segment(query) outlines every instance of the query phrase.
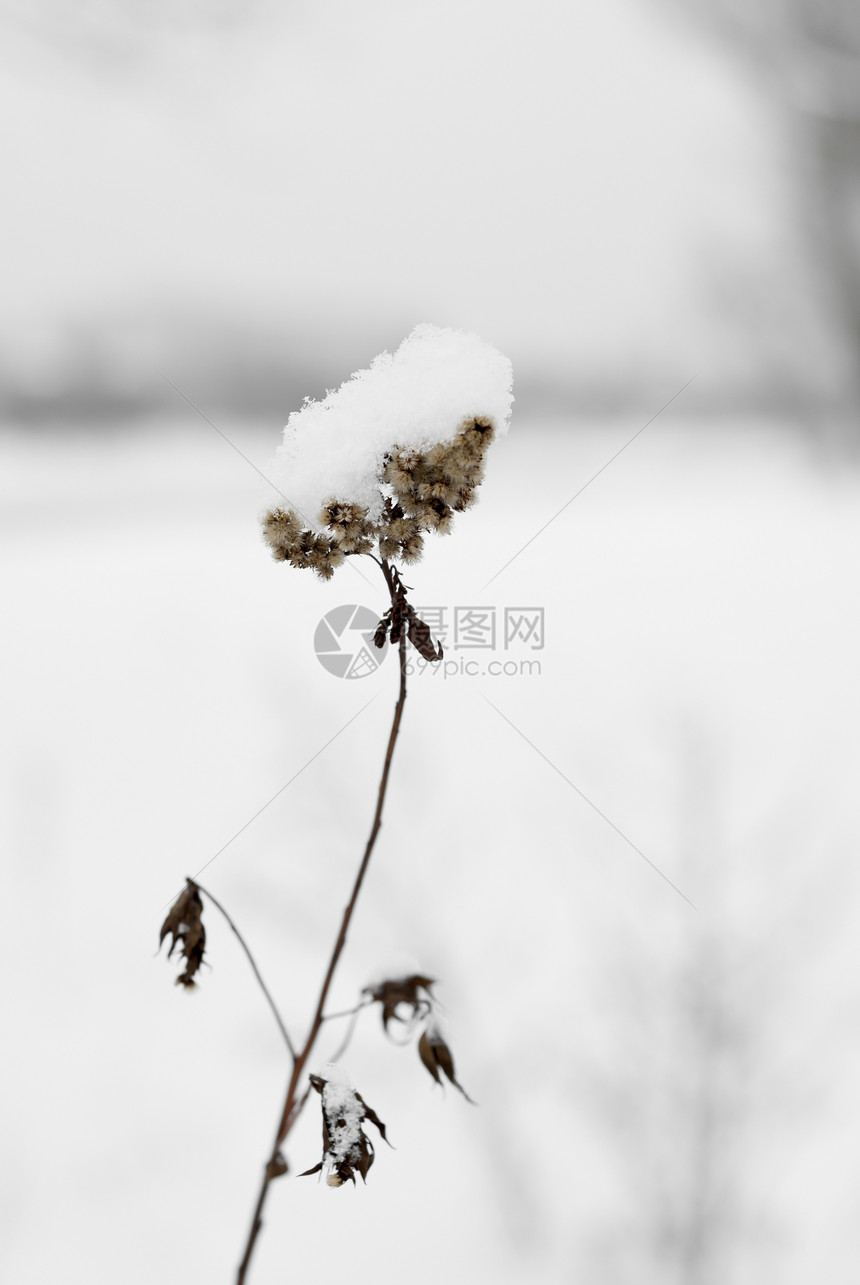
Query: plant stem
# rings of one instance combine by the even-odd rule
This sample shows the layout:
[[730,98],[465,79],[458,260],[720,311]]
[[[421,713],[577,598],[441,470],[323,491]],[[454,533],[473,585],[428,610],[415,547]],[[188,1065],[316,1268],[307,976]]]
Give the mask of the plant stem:
[[[284,1170],[279,1164],[281,1146],[298,1117],[307,1095],[298,1098],[298,1084],[323,1022],[323,1011],[338,963],[346,942],[348,930],[380,828],[393,753],[401,721],[406,698],[406,633],[401,635],[399,647],[400,684],[381,777],[373,822],[366,846],[341,923],[318,998],[308,1035],[301,1051],[295,1056],[283,1108],[271,1154],[266,1165],[242,1260],[238,1270],[237,1285],[244,1285],[250,1262],[262,1223],[262,1214],[271,1181]],[[383,558],[381,565],[393,604],[395,593],[395,582],[387,562]]]
[[295,1062],[296,1052],[281,1016],[273,999],[263,980],[257,965],[247,944],[230,916],[218,900],[206,889],[199,884],[195,885],[220,912],[238,939],[250,963],[251,967],[269,1005],[292,1058]]
[[[355,1008],[350,1016],[350,1020],[345,1034],[340,1044],[329,1060],[334,1063],[338,1062],[345,1052],[351,1041],[357,1022],[359,1014],[363,1008],[367,1007],[367,1001]],[[324,1021],[329,1019],[324,1017]]]
[[362,1009],[371,1005],[376,1001],[371,997],[367,997],[352,1008],[333,1013],[327,1013],[323,1015],[323,1022],[327,1022],[345,1017],[351,1017],[358,1014]]

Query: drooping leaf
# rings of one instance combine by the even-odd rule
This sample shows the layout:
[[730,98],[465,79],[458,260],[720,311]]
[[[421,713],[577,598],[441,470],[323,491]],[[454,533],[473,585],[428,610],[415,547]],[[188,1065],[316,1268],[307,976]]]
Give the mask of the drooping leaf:
[[[387,1142],[385,1125],[357,1092],[338,1083],[333,1097],[325,1091],[329,1082],[322,1077],[310,1075],[310,1083],[322,1096],[323,1159],[317,1164],[298,1176],[308,1176],[328,1168],[328,1185],[339,1186],[348,1181],[355,1183],[355,1174],[359,1172],[364,1182],[375,1157],[374,1147],[361,1126],[366,1119],[375,1125],[383,1138]],[[346,1125],[348,1116],[353,1117],[351,1126]],[[345,1097],[349,1104],[349,1110],[344,1107]]]
[[438,662],[443,656],[441,644],[437,645],[433,642],[429,626],[415,614],[410,607],[409,612],[409,619],[408,636],[409,640],[423,658],[432,663]]
[[[375,987],[366,988],[365,993],[381,1004],[381,1015],[384,1028],[387,1034],[389,1022],[393,1020],[398,1022],[411,1021],[419,1015],[430,1010],[430,989],[434,983],[434,979],[417,975],[413,975],[409,977],[385,980]],[[408,1019],[402,1018],[396,1010],[401,1004],[410,1008],[411,1012]],[[427,995],[418,994],[423,990]]]
[[366,1119],[375,1125],[384,1141],[390,1146],[391,1145],[387,1138],[385,1125],[379,1118],[375,1112],[365,1101],[359,1093],[356,1093],[356,1098],[363,1106]]
[[374,644],[379,650],[384,646],[391,623],[391,611],[389,610],[380,620],[377,626],[374,636]]
[[159,943],[159,948],[169,934],[172,938],[168,952],[168,959],[172,958],[175,948],[181,943],[181,955],[185,960],[185,968],[175,983],[191,989],[196,985],[194,979],[202,964],[204,955],[206,936],[202,920],[202,899],[197,885],[189,878],[184,889],[171,908],[161,928]]
[[418,1043],[418,1051],[422,1062],[437,1083],[441,1083],[440,1070],[454,1087],[473,1105],[477,1105],[458,1081],[455,1076],[453,1056],[449,1047],[435,1026],[430,1025],[422,1033]]
[[426,1029],[422,1034],[418,1042],[418,1051],[422,1062],[435,1081],[441,1084],[437,1060],[434,1049],[431,1045]]

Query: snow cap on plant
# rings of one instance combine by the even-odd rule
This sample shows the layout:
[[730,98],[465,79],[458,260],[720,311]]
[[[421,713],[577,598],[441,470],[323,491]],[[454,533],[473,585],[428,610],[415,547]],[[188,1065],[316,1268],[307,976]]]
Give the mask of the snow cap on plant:
[[385,352],[318,403],[310,400],[288,419],[283,442],[266,474],[285,498],[283,503],[269,508],[262,517],[263,534],[276,559],[313,570],[327,580],[348,555],[378,551],[383,558],[414,563],[422,554],[424,533],[450,531],[453,514],[470,507],[483,476],[484,457],[491,440],[507,431],[513,397],[511,361],[476,335],[426,324],[416,327],[393,355]]
[[359,1172],[364,1182],[374,1159],[374,1146],[362,1129],[366,1120],[374,1124],[383,1139],[387,1141],[385,1125],[352,1086],[347,1076],[334,1064],[328,1064],[325,1077],[310,1075],[310,1083],[322,1097],[323,1143],[323,1159],[299,1176],[306,1176],[326,1170],[328,1186],[338,1187],[348,1180],[355,1184],[355,1173]]

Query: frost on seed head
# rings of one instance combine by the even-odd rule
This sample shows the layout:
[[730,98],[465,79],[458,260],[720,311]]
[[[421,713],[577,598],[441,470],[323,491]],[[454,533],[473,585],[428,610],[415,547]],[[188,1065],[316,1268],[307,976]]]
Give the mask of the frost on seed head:
[[309,401],[289,418],[282,444],[266,474],[285,498],[282,504],[268,509],[262,517],[263,534],[276,559],[313,570],[324,579],[329,579],[347,555],[378,551],[382,557],[408,563],[419,560],[426,532],[450,532],[453,514],[470,507],[483,476],[484,456],[493,438],[506,432],[513,398],[511,364],[506,357],[475,335],[425,324],[415,328],[393,355],[385,352],[320,402]]

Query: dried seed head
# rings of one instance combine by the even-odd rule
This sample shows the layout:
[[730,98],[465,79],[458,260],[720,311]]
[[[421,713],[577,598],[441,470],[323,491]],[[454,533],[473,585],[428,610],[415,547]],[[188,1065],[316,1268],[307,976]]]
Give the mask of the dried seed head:
[[186,960],[184,970],[176,980],[176,984],[180,984],[187,988],[193,988],[196,984],[194,979],[203,961],[206,935],[202,920],[202,902],[197,885],[189,878],[184,889],[171,908],[162,926],[159,941],[159,949],[168,933],[172,938],[168,953],[168,959],[172,957],[177,944],[182,943],[181,957]]
[[369,553],[375,546],[375,534],[373,526],[368,520],[366,508],[360,505],[341,502],[332,497],[324,506],[319,516],[319,522],[327,528],[343,554]]
[[282,549],[287,551],[295,545],[301,535],[301,523],[292,510],[278,507],[266,513],[263,523],[265,537],[273,550]]
[[384,536],[380,540],[380,555],[383,559],[390,560],[398,557],[400,549],[400,541]]
[[483,475],[483,457],[494,435],[490,421],[466,419],[451,441],[438,443],[425,451],[395,447],[383,457],[377,480],[384,500],[380,517],[372,522],[365,506],[331,497],[321,508],[317,519],[326,534],[306,527],[291,509],[279,507],[264,514],[263,534],[276,560],[289,561],[293,567],[310,569],[328,580],[346,556],[369,553],[378,547],[381,558],[412,564],[423,556],[423,533],[449,534],[452,526],[452,515],[471,506]]
[[[282,448],[269,474],[297,500],[298,508],[278,506],[263,515],[263,533],[275,559],[329,578],[347,556],[374,553],[409,564],[421,558],[425,533],[449,533],[453,514],[470,506],[482,477],[483,458],[495,433],[506,431],[512,397],[510,362],[475,336],[420,325],[393,356],[384,354],[320,403],[308,402],[289,419]],[[463,405],[481,405],[486,414],[457,417]],[[326,498],[319,484],[327,475],[338,492]]]
[[387,524],[386,529],[386,537],[395,541],[405,541],[417,533],[417,528],[414,520],[405,516],[393,517]]
[[419,535],[414,535],[406,541],[401,543],[399,555],[400,560],[406,564],[413,564],[419,560],[423,551],[423,538]]

